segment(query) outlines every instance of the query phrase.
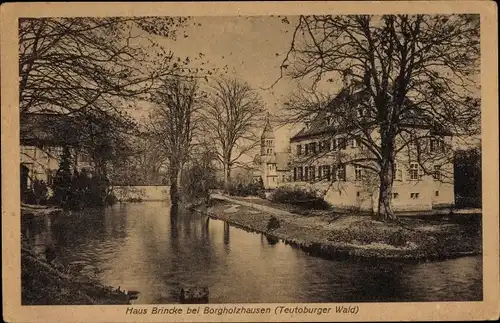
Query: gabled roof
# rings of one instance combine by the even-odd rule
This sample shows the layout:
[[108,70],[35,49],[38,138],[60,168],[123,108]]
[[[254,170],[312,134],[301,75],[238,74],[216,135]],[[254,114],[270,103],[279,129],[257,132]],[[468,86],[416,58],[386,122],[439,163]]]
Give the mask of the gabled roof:
[[350,101],[354,102],[358,102],[361,100],[366,98],[366,94],[362,91],[358,91],[350,95],[348,89],[344,89],[332,100],[328,104],[324,110],[319,111],[317,115],[308,127],[303,128],[295,135],[291,137],[290,141],[294,141],[309,137],[312,137],[324,134],[325,133],[335,131],[337,132],[341,130],[337,126],[333,125],[328,125],[326,122],[327,112],[329,107],[336,105],[340,105],[341,103]]
[[[295,135],[290,138],[291,142],[322,135],[326,133],[344,133],[353,130],[354,126],[349,126],[341,128],[336,124],[329,125],[326,123],[326,119],[329,107],[343,103],[353,102],[354,103],[369,99],[366,91],[360,90],[350,94],[348,89],[344,89],[332,100],[328,104],[324,110],[319,111],[317,115],[308,127],[304,127]],[[420,128],[431,129],[435,134],[444,135],[452,135],[452,132],[447,129],[443,126],[432,122],[431,117],[423,115],[417,116],[411,116],[407,116],[408,122],[403,122],[402,125],[408,128]],[[411,100],[407,100],[407,104],[411,104]],[[414,111],[410,109],[409,111]]]

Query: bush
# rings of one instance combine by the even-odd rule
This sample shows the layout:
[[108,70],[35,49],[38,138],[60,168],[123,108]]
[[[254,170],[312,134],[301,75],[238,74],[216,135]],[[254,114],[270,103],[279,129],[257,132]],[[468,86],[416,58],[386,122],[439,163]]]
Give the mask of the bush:
[[247,196],[259,196],[259,192],[263,189],[262,185],[259,181],[255,183],[246,184],[240,183],[236,184],[236,185],[232,183],[229,185],[228,190],[229,195],[246,197]]
[[271,196],[271,200],[278,203],[282,203],[295,205],[303,208],[310,209],[315,209],[324,210],[329,209],[330,205],[321,197],[318,197],[315,192],[312,192],[300,189],[282,188],[277,188]]
[[267,226],[267,230],[274,230],[280,227],[280,223],[279,221],[275,216],[271,216],[268,222]]

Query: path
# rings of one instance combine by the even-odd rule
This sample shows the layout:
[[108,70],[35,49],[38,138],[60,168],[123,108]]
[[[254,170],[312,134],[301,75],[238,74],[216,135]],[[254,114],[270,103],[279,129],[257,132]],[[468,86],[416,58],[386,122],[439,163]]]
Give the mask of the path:
[[211,193],[211,197],[216,199],[223,200],[233,203],[249,207],[265,212],[278,215],[295,217],[298,215],[284,210],[258,204],[244,201],[236,199],[234,199],[224,195],[216,193]]
[[[399,216],[412,216],[435,215],[467,215],[482,214],[482,209],[477,208],[471,209],[450,209],[436,209],[428,211],[407,211],[395,212]],[[298,215],[293,213],[280,209],[267,206],[261,204],[244,201],[237,199],[232,198],[218,193],[212,193],[211,197],[250,207],[261,211],[268,212],[279,215],[288,216],[292,216],[296,217]]]

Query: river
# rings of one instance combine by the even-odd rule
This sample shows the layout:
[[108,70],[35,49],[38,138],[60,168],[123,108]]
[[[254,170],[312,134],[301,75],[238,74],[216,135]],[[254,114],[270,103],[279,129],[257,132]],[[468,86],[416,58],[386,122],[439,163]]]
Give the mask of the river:
[[56,245],[59,262],[79,266],[85,272],[96,277],[104,284],[128,290],[141,291],[135,304],[154,304],[177,303],[180,288],[186,286],[205,286],[209,288],[209,303],[312,302],[370,302],[393,301],[459,301],[482,300],[482,256],[466,257],[436,262],[418,263],[342,261],[331,261],[311,256],[304,252],[279,242],[271,241],[261,234],[250,233],[217,220],[209,220],[197,214],[180,214],[176,222],[172,222],[169,213],[169,204],[162,202],[119,204],[101,211],[75,212],[69,216],[58,216],[22,224],[23,232],[36,250],[42,251],[47,243]]

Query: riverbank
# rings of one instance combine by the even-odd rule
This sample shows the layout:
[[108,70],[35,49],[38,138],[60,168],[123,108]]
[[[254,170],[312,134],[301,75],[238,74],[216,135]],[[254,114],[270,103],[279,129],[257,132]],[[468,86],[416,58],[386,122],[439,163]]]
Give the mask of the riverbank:
[[[128,293],[124,291],[100,284],[97,280],[82,273],[75,267],[66,267],[59,263],[55,254],[50,255],[56,259],[47,262],[47,254],[33,251],[22,234],[21,239],[21,293],[23,305],[117,305],[130,305],[130,300],[136,297],[136,292]],[[28,205],[21,205],[21,217],[23,221],[30,221],[36,219],[42,219],[49,216],[65,216],[63,209],[52,207],[40,207]]]
[[130,304],[130,296],[126,292],[102,285],[88,277],[76,273],[72,273],[61,266],[55,266],[44,259],[23,247],[21,254],[21,292],[23,305],[126,305]]
[[293,213],[271,204],[263,205],[249,200],[243,201],[221,196],[211,198],[209,205],[198,209],[207,214],[212,218],[222,220],[240,228],[265,234],[272,239],[281,240],[312,254],[328,259],[351,258],[374,259],[392,259],[413,261],[436,260],[481,254],[482,249],[481,228],[481,217],[476,215],[427,219],[408,217],[400,217],[398,223],[379,222],[366,215],[355,215],[323,212],[304,215]]

